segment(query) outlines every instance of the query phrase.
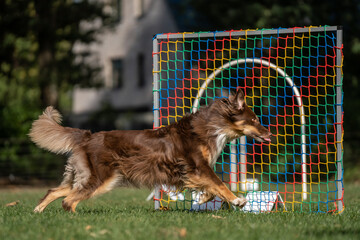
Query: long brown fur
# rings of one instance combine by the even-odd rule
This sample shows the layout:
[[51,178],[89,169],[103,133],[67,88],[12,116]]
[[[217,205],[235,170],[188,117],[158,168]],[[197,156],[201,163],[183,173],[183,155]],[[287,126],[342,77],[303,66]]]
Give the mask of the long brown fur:
[[65,197],[62,204],[65,210],[74,212],[78,203],[83,200],[108,191],[117,185],[128,186],[127,185],[152,187],[162,185],[174,186],[180,189],[189,188],[205,192],[201,200],[205,202],[210,200],[217,195],[225,201],[241,207],[245,205],[246,200],[235,196],[216,175],[212,169],[218,157],[226,143],[245,134],[254,138],[259,141],[270,141],[271,133],[260,124],[258,119],[252,110],[245,104],[243,91],[239,90],[236,95],[232,95],[229,99],[219,99],[209,106],[201,109],[197,113],[186,115],[178,122],[156,130],[128,131],[112,131],[92,133],[90,131],[60,126],[61,118],[60,112],[49,106],[40,117],[33,124],[29,135],[33,142],[40,147],[55,153],[71,153],[67,163],[63,180],[59,187],[49,190],[34,211],[41,212],[53,201],[61,197]]

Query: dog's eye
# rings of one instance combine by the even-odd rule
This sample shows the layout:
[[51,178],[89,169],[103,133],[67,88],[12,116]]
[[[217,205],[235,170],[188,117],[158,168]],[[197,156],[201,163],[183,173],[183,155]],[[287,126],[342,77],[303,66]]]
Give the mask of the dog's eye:
[[253,117],[252,121],[255,122],[258,120],[254,118]]

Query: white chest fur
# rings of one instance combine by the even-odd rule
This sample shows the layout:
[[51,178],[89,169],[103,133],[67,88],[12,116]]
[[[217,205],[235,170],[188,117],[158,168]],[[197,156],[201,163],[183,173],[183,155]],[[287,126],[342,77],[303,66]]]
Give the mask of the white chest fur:
[[210,166],[213,167],[215,164],[218,158],[226,144],[228,139],[227,138],[226,134],[222,133],[216,137],[216,148],[213,154],[210,162]]

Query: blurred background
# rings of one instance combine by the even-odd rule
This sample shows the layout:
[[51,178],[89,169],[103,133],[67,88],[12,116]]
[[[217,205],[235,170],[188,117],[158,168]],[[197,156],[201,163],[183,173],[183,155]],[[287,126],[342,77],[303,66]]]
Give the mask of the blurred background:
[[27,137],[32,121],[36,119],[46,106],[53,105],[64,115],[64,125],[89,129],[93,131],[119,129],[136,129],[153,128],[152,104],[152,37],[159,33],[250,29],[328,25],[342,25],[344,29],[344,141],[344,155],[345,181],[360,181],[360,85],[360,69],[358,65],[360,54],[360,0],[336,0],[296,0],[292,1],[276,0],[241,1],[237,0],[65,0],[2,0],[0,4],[0,186],[12,184],[46,185],[56,183],[62,175],[66,158],[40,150]]

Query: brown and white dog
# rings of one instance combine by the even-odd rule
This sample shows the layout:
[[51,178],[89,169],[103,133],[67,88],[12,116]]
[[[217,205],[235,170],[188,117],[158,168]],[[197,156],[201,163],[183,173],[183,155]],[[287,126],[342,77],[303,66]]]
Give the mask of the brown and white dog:
[[243,90],[239,90],[236,94],[229,97],[216,100],[210,105],[193,114],[188,114],[176,123],[155,130],[129,131],[122,131],[118,130],[93,133],[87,130],[64,127],[60,125],[61,119],[59,112],[52,107],[47,107],[43,114],[33,124],[29,136],[38,146],[58,154],[71,153],[66,166],[63,180],[59,186],[49,190],[34,211],[41,212],[54,200],[63,197],[62,205],[65,210],[74,212],[77,204],[81,201],[110,190],[116,185],[126,186],[130,185],[152,187],[161,185],[174,186],[181,190],[187,188],[205,192],[201,197],[200,204],[208,201],[218,196],[225,201],[237,206],[243,207],[246,203],[245,198],[235,196],[216,175],[213,170],[213,166],[226,143],[243,135],[247,135],[261,142],[270,141],[271,133],[261,125],[257,116],[245,103]]

